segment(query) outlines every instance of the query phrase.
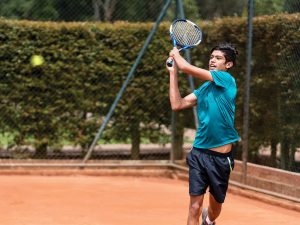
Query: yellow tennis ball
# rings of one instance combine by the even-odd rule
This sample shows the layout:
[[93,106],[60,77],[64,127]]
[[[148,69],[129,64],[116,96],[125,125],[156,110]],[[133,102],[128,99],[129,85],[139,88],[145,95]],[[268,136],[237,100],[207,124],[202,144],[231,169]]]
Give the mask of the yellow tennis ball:
[[31,58],[31,64],[34,66],[39,66],[43,64],[44,62],[44,58],[40,55],[33,55]]

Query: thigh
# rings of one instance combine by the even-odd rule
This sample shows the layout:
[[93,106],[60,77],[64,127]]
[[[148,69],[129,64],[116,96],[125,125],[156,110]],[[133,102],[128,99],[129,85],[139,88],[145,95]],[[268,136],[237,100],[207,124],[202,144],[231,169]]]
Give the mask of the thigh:
[[192,149],[187,156],[187,163],[189,167],[189,194],[192,196],[199,196],[205,193],[209,184],[208,174],[207,174],[205,166],[204,158],[205,154],[201,154],[198,150]]
[[225,157],[213,156],[211,161],[210,159],[210,163],[209,168],[208,170],[210,182],[210,192],[218,203],[223,203],[225,200],[227,190],[231,171],[232,171],[234,164],[232,157]]

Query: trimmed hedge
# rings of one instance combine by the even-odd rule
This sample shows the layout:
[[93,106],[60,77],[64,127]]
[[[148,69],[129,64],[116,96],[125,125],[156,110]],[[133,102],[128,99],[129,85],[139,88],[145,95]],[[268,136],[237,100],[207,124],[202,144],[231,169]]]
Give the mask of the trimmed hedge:
[[[85,147],[89,145],[127,75],[151,28],[152,23],[131,23],[121,22],[113,24],[97,23],[62,23],[14,21],[0,19],[0,69],[1,83],[0,92],[1,132],[13,133],[15,137],[13,145],[21,145],[32,139],[39,152],[45,151],[46,146],[52,146],[64,139]],[[292,77],[296,77],[299,83],[299,75],[294,73],[299,69],[298,63],[299,57],[295,52],[295,48],[299,49],[299,30],[300,14],[287,15],[259,17],[254,20],[253,70],[251,94],[251,147],[254,153],[259,145],[272,142],[280,143],[287,138],[289,145],[298,146],[297,138],[292,134],[295,129],[299,133],[299,98],[294,98],[295,101],[287,103],[285,90],[292,90],[292,95],[296,97],[300,90],[292,81]],[[165,125],[169,128],[171,113],[168,96],[168,76],[165,67],[165,61],[169,51],[172,47],[168,32],[169,23],[163,23],[151,43],[135,75],[115,111],[112,121],[103,138],[107,140],[112,138],[124,140],[144,137],[149,137],[152,142],[169,142],[164,138],[162,129]],[[226,18],[217,20],[199,23],[204,33],[204,41],[197,48],[192,50],[193,61],[195,65],[206,67],[210,49],[220,41],[229,41],[237,45],[239,52],[238,64],[232,72],[236,78],[239,89],[237,101],[237,116],[236,121],[238,130],[242,135],[243,83],[244,78],[247,34],[246,18]],[[30,57],[35,54],[41,54],[46,61],[41,67],[33,67],[30,63]],[[189,93],[188,80],[184,77],[179,83],[183,95]],[[185,126],[193,127],[192,112],[189,110],[185,112]],[[286,121],[285,113],[294,120]],[[291,71],[291,65],[298,68]],[[293,111],[284,112],[285,108]],[[196,80],[197,86],[202,84]]]
[[[85,146],[89,145],[127,75],[153,24],[138,24],[120,23],[116,24],[60,23],[40,23],[25,21],[14,21],[0,20],[0,56],[1,66],[0,71],[1,81],[0,99],[1,103],[1,131],[15,134],[15,145],[26,144],[27,139],[33,140],[39,156],[43,152],[45,153],[46,146],[65,140]],[[170,114],[167,89],[168,79],[164,66],[165,54],[170,45],[166,32],[161,38],[156,34],[156,39],[152,42],[148,52],[138,69],[137,74],[128,87],[124,96],[115,111],[113,129],[109,129],[105,138],[127,139],[132,129],[128,124],[136,124],[137,118],[143,125],[143,131],[156,140],[160,137],[159,132],[161,125],[168,125]],[[41,54],[46,62],[40,67],[33,67],[30,63],[30,57],[35,54]]]

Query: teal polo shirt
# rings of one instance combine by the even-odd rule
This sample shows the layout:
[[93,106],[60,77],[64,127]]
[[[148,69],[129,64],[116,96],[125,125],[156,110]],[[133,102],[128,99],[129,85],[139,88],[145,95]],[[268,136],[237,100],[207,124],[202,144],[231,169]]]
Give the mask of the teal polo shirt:
[[210,71],[213,81],[207,81],[198,89],[193,92],[197,98],[197,108],[199,123],[199,127],[197,131],[193,146],[199,148],[205,148],[207,149],[221,146],[238,141],[240,138],[234,126],[235,110],[235,101],[237,90],[235,79],[227,72],[223,71]]

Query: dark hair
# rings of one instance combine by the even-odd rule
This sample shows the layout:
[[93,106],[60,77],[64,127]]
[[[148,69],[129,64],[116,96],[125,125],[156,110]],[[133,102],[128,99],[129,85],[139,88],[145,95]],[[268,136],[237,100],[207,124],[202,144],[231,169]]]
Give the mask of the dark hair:
[[222,51],[226,60],[226,62],[233,62],[233,65],[235,65],[236,57],[238,55],[238,51],[237,51],[235,46],[233,44],[229,43],[221,43],[219,44],[213,48],[212,47],[211,53],[216,50]]

